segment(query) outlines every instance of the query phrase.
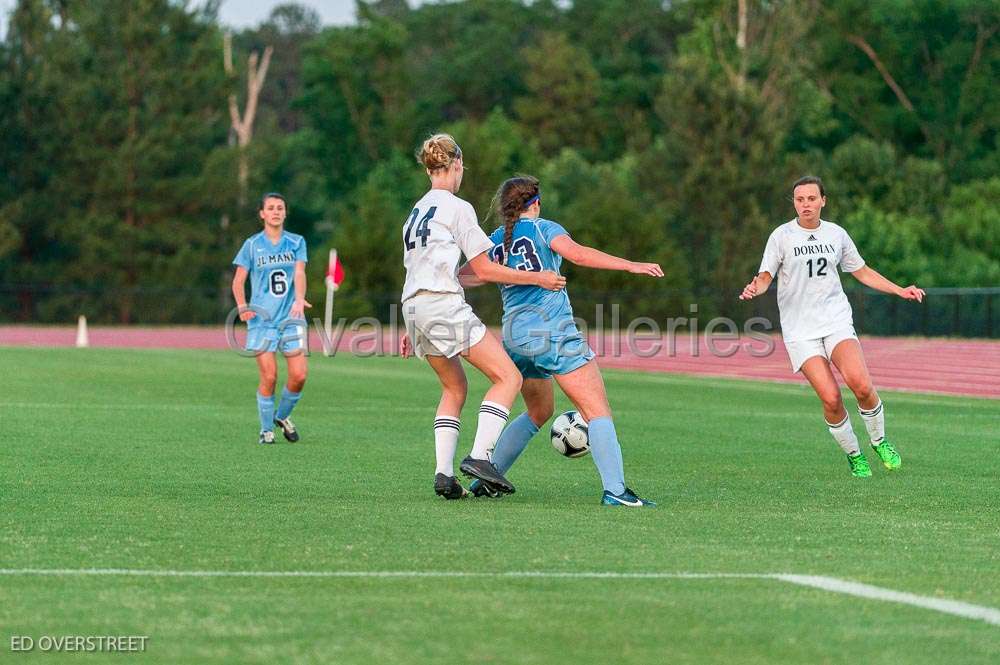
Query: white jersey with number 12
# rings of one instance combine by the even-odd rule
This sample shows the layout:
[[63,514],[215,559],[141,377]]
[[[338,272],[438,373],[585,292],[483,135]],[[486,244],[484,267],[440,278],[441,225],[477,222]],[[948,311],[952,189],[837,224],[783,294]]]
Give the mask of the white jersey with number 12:
[[837,270],[838,266],[845,272],[853,272],[863,267],[865,263],[847,232],[837,224],[822,220],[817,229],[806,229],[794,219],[776,228],[768,239],[759,272],[769,272],[778,282],[777,295],[783,339],[787,342],[821,338],[853,324],[852,310],[842,286]]

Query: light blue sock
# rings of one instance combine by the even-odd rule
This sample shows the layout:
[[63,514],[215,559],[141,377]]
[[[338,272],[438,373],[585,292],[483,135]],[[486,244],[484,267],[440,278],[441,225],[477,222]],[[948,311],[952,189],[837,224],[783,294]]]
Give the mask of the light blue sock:
[[530,418],[527,413],[523,413],[507,425],[496,444],[493,453],[493,462],[501,474],[506,473],[523,451],[533,436],[537,433],[539,429]]
[[263,396],[258,391],[257,396],[258,409],[261,425],[261,431],[273,431],[274,405],[274,396]]
[[601,478],[604,489],[616,495],[620,495],[625,489],[622,454],[614,425],[610,417],[602,417],[591,420],[588,424],[589,441],[593,459]]
[[276,418],[280,420],[284,420],[289,417],[292,411],[299,400],[302,392],[295,393],[288,390],[287,386],[283,387],[281,400],[277,411]]

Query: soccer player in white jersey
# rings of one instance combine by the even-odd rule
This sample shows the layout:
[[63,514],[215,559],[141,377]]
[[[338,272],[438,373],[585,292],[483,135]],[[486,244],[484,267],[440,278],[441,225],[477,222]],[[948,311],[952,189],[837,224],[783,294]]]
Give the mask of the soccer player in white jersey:
[[465,475],[479,479],[500,493],[511,493],[515,489],[491,462],[491,452],[509,416],[509,411],[521,387],[521,376],[497,338],[483,325],[467,303],[457,275],[462,254],[478,278],[488,282],[535,285],[552,290],[562,289],[566,280],[552,271],[534,272],[517,271],[491,262],[488,253],[494,245],[479,226],[473,206],[456,196],[462,182],[464,167],[462,152],[453,137],[440,133],[425,140],[417,156],[431,180],[431,189],[414,206],[402,229],[406,275],[401,301],[407,332],[402,341],[402,356],[413,354],[426,359],[438,376],[442,390],[434,424],[436,456],[435,493],[448,499],[461,499],[469,493],[454,477],[453,464],[460,428],[460,413],[467,397],[467,381],[459,356],[463,355],[493,383],[480,406],[478,424],[472,450],[459,467]]
[[856,477],[871,477],[871,469],[860,448],[830,365],[835,365],[856,397],[860,414],[869,435],[872,447],[886,468],[893,471],[901,466],[901,457],[885,436],[883,404],[873,386],[853,324],[852,311],[837,273],[837,266],[871,288],[921,303],[925,293],[915,286],[900,287],[865,264],[853,241],[843,228],[819,217],[826,202],[824,187],[819,178],[807,175],[793,184],[793,202],[798,217],[777,228],[769,237],[758,274],[743,290],[740,299],[747,300],[766,292],[775,276],[778,280],[778,303],[783,339],[794,371],[801,371],[822,401],[824,414],[830,433],[848,457],[852,474]]
[[[300,398],[307,374],[307,360],[304,352],[307,332],[304,309],[311,306],[305,299],[306,287],[305,265],[307,260],[306,242],[302,236],[284,231],[284,223],[287,212],[285,198],[280,194],[271,192],[262,197],[258,212],[265,229],[246,240],[233,262],[236,267],[232,290],[242,319],[248,326],[246,349],[255,352],[259,373],[257,400],[260,425],[259,444],[275,443],[274,426],[281,428],[284,436],[290,442],[299,441],[299,433],[289,416]],[[274,395],[277,371],[276,353],[279,349],[285,356],[288,368],[288,379],[276,412]],[[249,307],[246,301],[245,284],[249,275],[251,282],[251,298]]]

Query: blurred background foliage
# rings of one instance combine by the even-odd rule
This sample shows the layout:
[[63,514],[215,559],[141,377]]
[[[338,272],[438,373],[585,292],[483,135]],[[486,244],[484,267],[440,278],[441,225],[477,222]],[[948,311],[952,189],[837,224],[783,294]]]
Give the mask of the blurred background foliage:
[[[489,202],[502,179],[525,172],[542,179],[543,216],[560,221],[577,240],[635,260],[660,262],[668,277],[657,282],[617,273],[565,268],[577,307],[619,301],[632,315],[686,316],[688,302],[701,302],[703,314],[744,312],[734,297],[755,271],[769,230],[794,216],[788,186],[802,174],[819,174],[827,184],[826,218],[846,226],[870,264],[897,282],[932,287],[1000,286],[1000,3],[994,0],[691,0],[665,3],[657,0],[469,0],[411,8],[404,0],[359,1],[356,25],[324,28],[312,10],[295,4],[280,5],[263,24],[232,34],[234,71],[223,68],[224,34],[214,2],[194,4],[165,0],[19,0],[0,50],[0,312],[3,321],[70,322],[78,313],[108,323],[208,323],[221,321],[230,306],[231,259],[245,237],[259,230],[255,205],[261,191],[281,190],[290,200],[287,228],[308,238],[311,300],[321,304],[327,249],[337,247],[348,272],[336,306],[342,316],[385,315],[403,281],[401,224],[428,181],[412,155],[422,139],[434,131],[451,131],[463,147],[468,168],[461,195],[475,205],[487,233],[497,225]],[[245,108],[248,55],[273,48],[249,145],[237,145],[227,104],[230,94]],[[496,292],[488,289],[473,296],[490,317],[497,311]],[[250,166],[245,186],[238,179],[240,158]]]

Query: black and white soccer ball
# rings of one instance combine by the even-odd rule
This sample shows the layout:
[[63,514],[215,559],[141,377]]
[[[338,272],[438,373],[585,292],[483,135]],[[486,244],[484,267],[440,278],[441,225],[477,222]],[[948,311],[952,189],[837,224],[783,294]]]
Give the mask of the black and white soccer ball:
[[568,411],[558,416],[554,421],[551,428],[551,441],[554,448],[559,454],[569,458],[578,458],[587,455],[590,451],[588,431],[588,424],[577,411]]

